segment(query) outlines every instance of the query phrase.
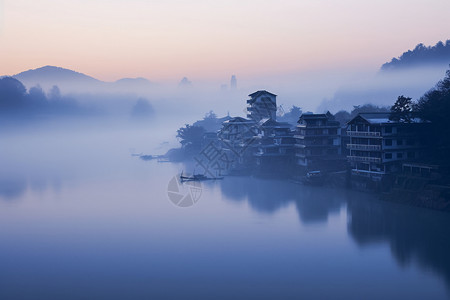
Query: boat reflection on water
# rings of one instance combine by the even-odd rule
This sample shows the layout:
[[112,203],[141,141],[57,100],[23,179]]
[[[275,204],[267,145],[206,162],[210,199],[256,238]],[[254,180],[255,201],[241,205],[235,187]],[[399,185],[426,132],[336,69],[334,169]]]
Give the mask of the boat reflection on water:
[[320,186],[324,184],[325,182],[325,175],[323,172],[319,171],[310,171],[303,177],[302,178],[302,183],[308,185],[316,185]]

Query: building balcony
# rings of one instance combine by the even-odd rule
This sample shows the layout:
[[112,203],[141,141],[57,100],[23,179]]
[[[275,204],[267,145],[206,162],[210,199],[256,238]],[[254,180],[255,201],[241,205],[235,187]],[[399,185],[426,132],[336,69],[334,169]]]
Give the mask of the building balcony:
[[253,154],[256,156],[292,156],[295,154],[292,150],[292,148],[279,147],[277,148],[272,147],[272,148],[259,147],[259,149]]
[[294,138],[297,139],[304,139],[305,137],[305,135],[294,135]]
[[281,148],[294,148],[294,144],[280,144],[275,143],[271,144],[259,144],[257,145],[261,148],[276,148],[274,147]]
[[296,142],[295,147],[302,148],[320,148],[327,149],[336,148],[340,148],[340,145],[326,144],[311,144],[297,143]]
[[381,149],[381,145],[373,145],[355,144],[347,144],[347,149],[351,150],[355,150],[372,151],[380,151]]
[[352,169],[351,172],[352,175],[356,176],[374,178],[372,179],[377,179],[381,180],[382,176],[383,176],[386,174],[385,172],[371,171],[366,170]]
[[338,125],[332,125],[328,124],[324,125],[315,125],[303,124],[299,124],[295,126],[300,129],[336,129],[336,130],[340,128],[340,126]]
[[375,132],[357,131],[347,131],[347,135],[349,136],[362,137],[381,137],[381,133],[379,132]]
[[340,136],[337,134],[327,134],[329,133],[323,134],[324,133],[318,134],[311,134],[307,133],[309,134],[298,134],[294,135],[294,138],[299,139],[317,138],[336,138]]
[[347,156],[347,158],[349,161],[358,162],[366,162],[381,163],[381,158],[372,157],[354,156]]
[[315,158],[320,157],[325,158],[334,156],[332,155],[331,155],[323,153],[295,153],[295,156],[298,157],[304,157]]

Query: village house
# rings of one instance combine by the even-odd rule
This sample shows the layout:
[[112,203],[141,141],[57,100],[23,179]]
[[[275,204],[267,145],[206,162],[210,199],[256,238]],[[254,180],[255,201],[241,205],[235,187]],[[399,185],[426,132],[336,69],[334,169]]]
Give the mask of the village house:
[[247,108],[247,117],[256,122],[260,122],[263,119],[271,119],[276,120],[276,116],[277,108],[276,99],[277,95],[271,93],[264,90],[260,90],[249,95],[250,99],[246,101],[248,105]]
[[289,124],[276,121],[276,113],[277,107],[275,95],[264,90],[249,94],[250,99],[247,102],[248,119],[240,117],[235,117],[223,123],[222,128],[217,135],[222,146],[222,150],[232,158],[232,170],[247,170],[251,169],[260,172],[272,172],[279,171],[288,173],[288,169],[293,167],[294,145],[293,133]]
[[328,112],[325,114],[302,114],[299,120],[296,128],[296,132],[294,137],[296,142],[295,147],[295,155],[297,167],[300,174],[309,171],[317,170],[328,171],[343,168],[343,161],[341,145],[341,127],[339,122],[334,120],[334,116]]
[[254,164],[254,159],[253,154],[255,150],[255,136],[257,135],[257,131],[255,125],[256,124],[253,120],[249,120],[241,117],[233,117],[223,123],[222,127],[217,135],[223,152],[230,158],[231,162],[230,169],[237,171],[242,171],[248,169],[250,165]]
[[424,149],[421,145],[418,133],[426,124],[417,119],[413,119],[411,122],[397,121],[393,121],[389,119],[391,113],[361,113],[348,122],[347,133],[351,141],[347,145],[349,152],[348,158],[353,176],[366,177],[374,181],[381,180],[384,175],[400,171],[402,162],[407,161],[414,161],[418,159],[422,156]]
[[255,143],[256,150],[254,154],[256,158],[256,164],[257,168],[260,173],[271,173],[275,172],[279,173],[290,174],[293,168],[294,152],[294,143],[295,145],[294,135],[290,124],[276,121],[272,119],[262,119],[257,126],[257,133]]

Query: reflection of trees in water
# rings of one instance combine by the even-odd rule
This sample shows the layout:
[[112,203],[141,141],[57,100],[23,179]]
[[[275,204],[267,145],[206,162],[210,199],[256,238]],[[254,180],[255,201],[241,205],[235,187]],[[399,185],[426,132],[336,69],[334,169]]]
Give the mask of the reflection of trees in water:
[[7,200],[13,200],[23,195],[27,187],[27,183],[25,179],[23,178],[16,178],[12,177],[10,178],[0,178],[0,199]]
[[[45,191],[49,185],[49,179],[44,177],[33,177],[28,179],[24,176],[11,176],[7,177],[0,177],[0,200],[9,201],[13,201],[20,198],[26,191],[29,188],[34,191],[39,192]],[[58,190],[60,186],[59,180],[53,180],[52,185],[55,190]]]
[[273,213],[279,209],[294,202],[301,222],[307,224],[313,222],[327,222],[329,213],[338,212],[345,198],[344,191],[340,191],[324,188],[305,186],[296,184],[286,181],[260,179],[249,177],[227,177],[220,185],[223,194],[231,201],[243,201],[247,200],[251,207],[258,212]]
[[431,269],[444,277],[446,284],[450,289],[450,214],[386,202],[378,201],[372,201],[364,199],[348,200],[348,211],[351,216],[351,220],[348,225],[348,231],[358,244],[362,246],[379,242],[389,242],[392,254],[396,259],[399,265],[405,266],[414,261],[424,268]]

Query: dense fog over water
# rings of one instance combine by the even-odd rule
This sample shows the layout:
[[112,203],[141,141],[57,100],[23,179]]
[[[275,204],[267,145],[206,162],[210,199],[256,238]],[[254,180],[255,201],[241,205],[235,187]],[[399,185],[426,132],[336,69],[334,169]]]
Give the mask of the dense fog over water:
[[[128,119],[157,119],[170,125],[176,123],[180,126],[202,118],[206,113],[212,110],[220,117],[229,114],[233,116],[245,116],[247,95],[258,90],[267,90],[277,95],[277,104],[286,111],[294,105],[301,108],[304,112],[308,111],[322,113],[329,110],[333,113],[343,110],[351,111],[354,106],[371,103],[380,106],[391,106],[400,94],[417,100],[437,83],[445,75],[446,65],[441,66],[413,67],[399,70],[373,71],[353,69],[329,69],[247,77],[237,77],[237,86],[231,87],[230,78],[224,78],[223,81],[187,78],[179,82],[155,82],[140,78],[125,79],[114,82],[104,82],[85,75],[61,68],[47,67],[25,72],[27,76],[19,75],[15,77],[23,84],[30,96],[30,112],[41,110],[36,118],[65,117],[75,114],[114,119],[119,123]],[[41,79],[40,74],[48,76]]]
[[111,299],[158,297],[174,298],[181,297],[249,298],[268,299],[281,296],[285,299],[340,297],[358,299],[402,298],[419,299],[432,295],[434,299],[448,299],[450,288],[450,264],[448,258],[448,216],[442,213],[380,201],[373,195],[346,190],[304,186],[285,180],[272,180],[253,177],[226,177],[223,181],[202,183],[200,200],[194,206],[187,208],[176,207],[168,198],[169,181],[183,170],[193,168],[189,163],[162,163],[140,160],[131,153],[162,153],[174,145],[173,129],[156,121],[145,126],[120,126],[116,123],[66,122],[24,127],[0,134],[0,258],[0,299],[44,298],[49,299],[78,299],[88,295]]

